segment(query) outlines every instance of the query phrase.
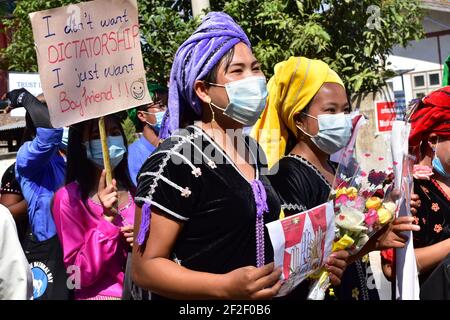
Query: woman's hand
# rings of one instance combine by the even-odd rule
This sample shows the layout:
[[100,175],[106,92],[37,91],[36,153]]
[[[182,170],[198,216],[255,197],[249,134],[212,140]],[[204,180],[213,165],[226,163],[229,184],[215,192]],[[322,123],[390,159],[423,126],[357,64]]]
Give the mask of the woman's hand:
[[410,216],[404,216],[402,217],[396,218],[393,222],[389,224],[381,230],[385,230],[376,238],[376,243],[375,250],[383,250],[391,248],[401,248],[405,247],[408,237],[401,233],[408,231],[420,231],[420,226],[413,224],[414,218]]
[[329,256],[325,265],[325,269],[330,273],[330,279],[332,286],[336,286],[340,285],[343,274],[347,266],[347,261],[349,257],[349,253],[345,250],[339,250],[334,252]]
[[134,236],[134,230],[133,232],[134,226],[132,225],[128,225],[123,227],[122,227],[120,231],[122,232],[123,236],[128,244],[132,247],[133,246]]
[[275,296],[280,289],[282,283],[279,279],[281,275],[281,269],[274,269],[274,262],[271,263],[259,268],[252,266],[242,267],[225,274],[223,279],[224,291],[224,299],[269,299]]
[[415,215],[417,214],[417,210],[420,206],[421,205],[421,201],[419,197],[419,195],[412,193],[411,194],[410,206],[411,208],[411,214]]
[[113,179],[111,185],[106,186],[106,170],[103,170],[99,182],[97,195],[103,207],[103,212],[104,218],[108,221],[112,222],[117,214],[116,204],[118,200],[117,183],[115,179]]

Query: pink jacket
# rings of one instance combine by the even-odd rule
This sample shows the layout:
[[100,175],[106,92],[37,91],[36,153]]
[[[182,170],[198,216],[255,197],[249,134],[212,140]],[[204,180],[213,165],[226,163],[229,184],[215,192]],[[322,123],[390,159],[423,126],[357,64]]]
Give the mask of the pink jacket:
[[134,222],[135,205],[130,195],[128,205],[120,209],[120,213],[125,219],[118,215],[111,224],[102,217],[103,207],[88,198],[87,203],[82,201],[78,183],[73,182],[58,190],[55,194],[53,205],[53,215],[55,222],[58,236],[62,245],[65,267],[74,266],[68,274],[74,282],[76,278],[76,273],[79,269],[80,279],[80,289],[75,289],[75,299],[83,299],[109,297],[121,297],[122,292],[128,245],[120,232],[120,227]]

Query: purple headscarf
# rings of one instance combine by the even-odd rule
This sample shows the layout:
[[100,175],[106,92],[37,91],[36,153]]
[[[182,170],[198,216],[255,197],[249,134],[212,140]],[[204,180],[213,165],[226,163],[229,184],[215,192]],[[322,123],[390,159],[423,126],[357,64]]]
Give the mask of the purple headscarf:
[[171,71],[169,86],[168,111],[164,117],[160,133],[160,137],[164,139],[168,137],[173,131],[179,128],[180,117],[186,108],[192,108],[197,115],[201,115],[202,109],[200,101],[194,91],[194,84],[196,80],[203,79],[216,65],[227,52],[238,43],[242,42],[251,47],[250,43],[246,35],[239,25],[227,14],[220,12],[210,12],[203,19],[202,23],[197,29],[179,48],[175,56]]

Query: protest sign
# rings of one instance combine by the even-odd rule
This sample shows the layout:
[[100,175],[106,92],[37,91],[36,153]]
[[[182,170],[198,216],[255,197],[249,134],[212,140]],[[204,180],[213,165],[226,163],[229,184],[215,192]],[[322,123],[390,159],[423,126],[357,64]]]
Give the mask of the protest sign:
[[266,224],[274,251],[274,258],[275,268],[282,266],[282,276],[284,282],[277,296],[284,296],[290,292],[305,279],[312,274],[320,270],[324,263],[325,258],[331,254],[332,244],[334,238],[335,218],[332,201],[306,211],[277,221]]
[[151,102],[146,84],[145,73],[141,52],[137,5],[136,0],[97,0],[36,12],[30,14],[42,86],[49,110],[53,127],[59,127],[102,116]]

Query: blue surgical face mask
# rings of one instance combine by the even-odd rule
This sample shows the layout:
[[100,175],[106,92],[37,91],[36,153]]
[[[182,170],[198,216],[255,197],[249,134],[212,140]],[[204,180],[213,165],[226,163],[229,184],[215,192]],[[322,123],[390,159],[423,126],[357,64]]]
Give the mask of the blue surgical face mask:
[[450,178],[450,173],[449,173],[445,170],[441,161],[437,155],[436,149],[437,151],[437,144],[439,143],[439,139],[436,145],[436,146],[434,157],[432,161],[432,165],[435,171],[440,175],[445,178]]
[[[109,136],[107,137],[109,153],[110,157],[110,161],[113,171],[121,161],[126,151],[126,147],[125,147],[123,138],[120,134],[119,136]],[[83,143],[86,149],[87,154],[87,158],[95,164],[98,168],[103,169],[104,167],[102,148],[101,139],[93,139]]]
[[149,112],[143,111],[143,113],[148,114],[152,114],[154,115],[156,119],[156,123],[154,124],[149,123],[151,122],[146,121],[147,125],[148,125],[158,134],[160,130],[163,118],[164,118],[165,111],[155,112]]
[[265,77],[261,76],[252,76],[244,79],[230,82],[223,85],[211,83],[209,84],[216,86],[225,87],[228,96],[229,102],[228,106],[224,109],[212,103],[210,104],[223,111],[224,114],[245,126],[252,126],[258,120],[266,105],[267,94],[268,96],[266,81]]
[[317,118],[308,114],[304,113],[307,116],[317,120],[319,128],[317,135],[313,136],[303,130],[303,129],[299,127],[297,128],[311,138],[312,141],[319,149],[328,154],[332,154],[345,147],[351,138],[352,128],[352,124],[351,115],[343,113],[335,114],[320,114]]
[[63,130],[63,134],[61,142],[59,146],[59,148],[65,151],[67,151],[69,135],[69,129],[68,127],[64,127]]

